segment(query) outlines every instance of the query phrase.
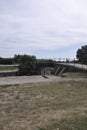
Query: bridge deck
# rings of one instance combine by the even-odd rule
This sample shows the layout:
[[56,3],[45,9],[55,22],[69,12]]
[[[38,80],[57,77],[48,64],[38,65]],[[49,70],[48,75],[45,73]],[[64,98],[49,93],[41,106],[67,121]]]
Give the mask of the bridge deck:
[[56,63],[59,65],[69,66],[80,69],[85,70],[87,70],[87,65],[74,63]]

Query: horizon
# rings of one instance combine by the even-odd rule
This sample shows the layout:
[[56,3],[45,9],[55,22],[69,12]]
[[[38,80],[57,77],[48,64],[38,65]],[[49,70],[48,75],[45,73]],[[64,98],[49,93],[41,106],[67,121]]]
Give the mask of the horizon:
[[46,0],[42,1],[38,0],[31,0],[33,1],[27,0],[17,0],[13,1],[9,0],[8,1],[4,0],[2,1],[0,0],[0,52],[0,57],[12,57],[16,54],[21,54],[34,55],[38,58],[53,58],[64,57],[73,59],[76,58],[76,51],[87,43],[87,9],[86,5],[87,1],[85,0],[76,0],[78,1],[72,0]]

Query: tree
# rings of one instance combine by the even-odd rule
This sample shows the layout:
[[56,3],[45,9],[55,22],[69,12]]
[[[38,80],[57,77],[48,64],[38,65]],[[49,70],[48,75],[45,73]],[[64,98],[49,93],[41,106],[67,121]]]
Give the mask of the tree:
[[13,64],[13,58],[4,58],[0,57],[0,64],[10,65]]
[[18,70],[19,75],[31,75],[35,73],[36,71],[36,63],[37,61],[35,56],[25,55],[21,55],[18,61],[19,63],[19,68],[18,66],[19,70],[19,72]]
[[16,65],[19,61],[21,55],[18,54],[17,56],[15,53],[14,58],[14,62]]
[[77,50],[77,55],[76,56],[79,62],[85,64],[87,64],[87,45],[82,46],[80,49]]

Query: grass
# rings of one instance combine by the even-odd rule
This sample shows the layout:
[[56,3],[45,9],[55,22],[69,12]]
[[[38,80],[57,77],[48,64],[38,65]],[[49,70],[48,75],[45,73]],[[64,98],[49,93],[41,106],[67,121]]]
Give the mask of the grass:
[[5,86],[1,86],[0,89],[0,130],[87,130],[87,81],[61,81],[59,82],[40,83],[32,84],[20,85],[16,85],[12,86],[12,85]]
[[69,119],[62,119],[61,121],[57,120],[54,120],[50,122],[50,125],[49,125],[44,128],[39,128],[39,130],[86,130],[87,128],[87,117],[79,116],[81,117],[74,117],[73,119],[73,116],[71,120],[71,118]]
[[87,72],[75,72],[77,73],[71,72],[73,73],[69,72],[68,75],[68,77],[75,78],[87,78]]
[[0,71],[13,70],[15,70],[19,68],[16,66],[2,66],[4,65],[0,66]]

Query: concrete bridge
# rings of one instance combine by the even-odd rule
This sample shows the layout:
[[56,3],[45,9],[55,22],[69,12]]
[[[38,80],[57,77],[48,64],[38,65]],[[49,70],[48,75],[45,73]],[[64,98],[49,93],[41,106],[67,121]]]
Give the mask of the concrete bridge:
[[74,63],[62,62],[64,63],[60,62],[56,62],[57,68],[56,73],[55,71],[55,75],[60,75],[58,76],[62,75],[62,74],[65,70],[66,68],[70,68],[71,67],[75,69],[77,69],[81,71],[82,70],[83,71],[87,71],[87,65],[82,64]]

